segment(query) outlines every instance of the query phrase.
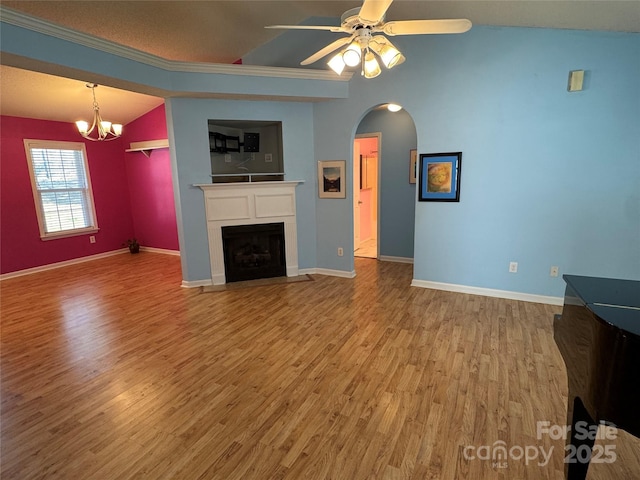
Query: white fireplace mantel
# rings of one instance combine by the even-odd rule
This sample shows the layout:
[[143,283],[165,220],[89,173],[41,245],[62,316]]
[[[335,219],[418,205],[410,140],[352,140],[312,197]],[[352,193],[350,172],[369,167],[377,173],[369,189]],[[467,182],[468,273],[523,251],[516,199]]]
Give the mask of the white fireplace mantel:
[[227,226],[247,225],[267,223],[284,223],[285,239],[285,252],[287,276],[298,276],[297,229],[295,187],[304,181],[270,181],[266,182],[201,184],[193,185],[203,190],[208,234],[212,281],[214,285],[226,284],[223,250],[222,227]]

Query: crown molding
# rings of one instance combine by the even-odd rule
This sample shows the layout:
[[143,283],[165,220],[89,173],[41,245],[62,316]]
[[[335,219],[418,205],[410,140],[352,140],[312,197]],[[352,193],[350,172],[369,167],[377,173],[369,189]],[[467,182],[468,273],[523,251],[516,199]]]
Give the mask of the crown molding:
[[320,70],[246,65],[185,62],[169,60],[123,45],[91,35],[80,32],[4,7],[0,4],[0,18],[2,22],[77,44],[168,71],[192,73],[221,74],[230,75],[297,79],[348,82],[352,76],[352,72],[347,72],[343,75],[338,77],[332,72]]

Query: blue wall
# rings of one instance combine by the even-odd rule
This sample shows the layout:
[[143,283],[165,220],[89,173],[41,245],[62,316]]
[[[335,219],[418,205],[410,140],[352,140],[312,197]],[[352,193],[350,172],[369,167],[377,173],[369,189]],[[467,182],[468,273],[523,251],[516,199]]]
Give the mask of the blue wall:
[[[345,98],[348,94],[348,81],[344,78],[340,79],[327,72],[305,72],[312,75],[300,75],[300,71],[281,71],[276,73],[240,65],[193,64],[168,61],[105,41],[100,49],[75,43],[76,35],[58,27],[28,16],[26,23],[36,29],[32,30],[19,25],[25,23],[25,15],[3,8],[0,32],[0,46],[3,64],[76,79],[85,82],[89,80],[114,87],[162,97],[221,95],[230,95],[238,98],[250,96],[298,101],[310,98]],[[43,24],[58,35],[48,35],[37,31]],[[80,40],[92,45],[94,38],[83,38],[83,34],[78,34]]]
[[[175,98],[185,91],[199,96],[232,94],[265,96],[334,98],[316,104],[172,98],[167,101],[167,109],[185,281],[210,279],[206,231],[201,191],[190,185],[209,181],[206,123],[207,118],[282,120],[287,178],[307,181],[298,191],[300,266],[353,271],[353,256],[337,257],[337,247],[353,252],[351,182],[347,182],[347,199],[317,199],[316,161],[345,159],[352,172],[353,139],[358,125],[370,109],[387,101],[403,105],[416,123],[418,152],[463,151],[460,203],[416,203],[414,273],[416,279],[561,297],[564,287],[561,278],[549,278],[549,266],[558,265],[563,273],[640,279],[640,89],[640,34],[476,26],[464,35],[394,37],[394,42],[407,57],[407,62],[368,81],[355,74],[347,85],[323,80],[287,79],[166,70],[3,23],[1,31],[3,60],[15,66],[32,65],[50,72],[108,80],[105,84],[151,93],[162,91]],[[586,69],[585,91],[574,93],[565,91],[569,70]],[[508,262],[519,261],[519,273],[508,274]]]
[[299,268],[308,268],[316,266],[316,237],[315,200],[317,193],[313,153],[309,147],[313,142],[312,107],[307,103],[259,102],[174,98],[167,100],[167,116],[170,133],[170,141],[174,163],[174,188],[182,259],[183,279],[192,282],[210,279],[211,273],[209,260],[208,239],[202,190],[192,185],[211,183],[211,170],[208,137],[208,119],[282,121],[283,139],[283,155],[286,180],[305,180],[296,188]]
[[416,130],[411,116],[403,110],[399,112],[392,113],[385,109],[375,109],[368,113],[362,120],[357,129],[357,134],[381,132],[380,171],[380,208],[378,220],[380,224],[380,255],[398,257],[413,258],[414,246],[414,235],[416,184],[409,184],[409,168],[410,150],[416,148]]
[[[350,142],[364,112],[376,104],[391,101],[404,105],[416,123],[419,153],[462,151],[461,203],[418,203],[416,207],[414,279],[562,297],[563,279],[549,277],[549,266],[559,265],[561,273],[640,279],[640,94],[637,87],[640,76],[640,35],[630,34],[515,28],[475,27],[467,34],[450,36],[397,37],[394,41],[408,59],[404,64],[369,81],[353,76],[349,99],[314,104],[316,158],[350,158]],[[351,252],[351,204],[318,202],[318,266],[353,271],[353,260],[334,255],[338,245]],[[587,70],[586,89],[572,94],[565,90],[569,70]],[[510,260],[519,262],[518,274],[507,273]]]
[[[243,65],[277,66],[281,67],[300,68],[300,62],[304,60],[330,43],[336,40],[340,36],[333,32],[320,30],[312,32],[305,30],[273,30],[281,34],[268,43],[242,56]],[[340,19],[332,17],[311,17],[300,23],[302,25],[340,25]],[[307,68],[327,70],[326,59],[311,64]]]

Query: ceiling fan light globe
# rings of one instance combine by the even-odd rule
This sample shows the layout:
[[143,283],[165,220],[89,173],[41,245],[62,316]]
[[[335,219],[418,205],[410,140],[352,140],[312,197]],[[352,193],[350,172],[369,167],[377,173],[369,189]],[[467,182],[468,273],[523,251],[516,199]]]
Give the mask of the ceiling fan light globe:
[[364,70],[364,74],[365,78],[374,78],[380,75],[381,71],[380,67],[373,53],[369,52],[365,55]]
[[327,64],[333,71],[339,75],[342,73],[345,67],[345,63],[342,57],[342,53],[339,53],[330,59],[330,60]]
[[380,50],[380,57],[382,61],[386,68],[392,68],[403,61],[404,61],[404,57],[402,55],[395,47],[388,45],[384,45]]
[[350,67],[354,67],[360,64],[361,58],[361,51],[360,47],[355,43],[351,43],[342,53],[342,58],[345,64]]

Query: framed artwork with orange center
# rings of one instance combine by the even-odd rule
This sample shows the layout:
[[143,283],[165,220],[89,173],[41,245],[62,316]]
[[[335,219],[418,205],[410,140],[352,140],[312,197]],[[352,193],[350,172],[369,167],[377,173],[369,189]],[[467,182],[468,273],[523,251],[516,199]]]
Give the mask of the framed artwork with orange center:
[[451,153],[442,153],[420,154],[419,171],[419,201],[438,201],[459,202],[460,192],[461,152],[453,152]]

